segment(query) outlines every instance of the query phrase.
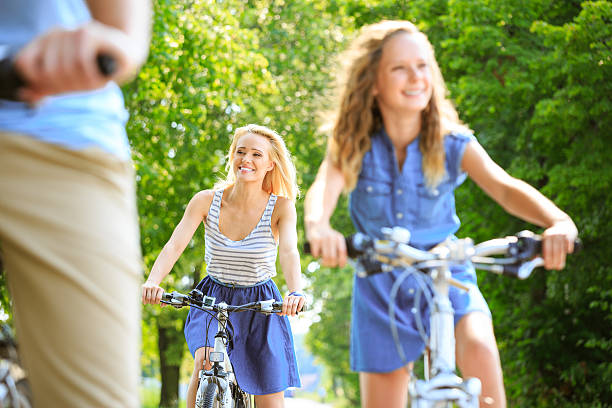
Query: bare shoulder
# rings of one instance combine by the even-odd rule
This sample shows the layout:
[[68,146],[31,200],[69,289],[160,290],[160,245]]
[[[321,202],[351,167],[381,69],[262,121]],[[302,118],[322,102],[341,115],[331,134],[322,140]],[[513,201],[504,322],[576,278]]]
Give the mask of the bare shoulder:
[[278,197],[275,206],[273,214],[273,221],[275,217],[277,222],[278,221],[285,217],[296,217],[296,212],[295,203],[291,200],[285,197]]
[[214,190],[201,190],[193,196],[193,197],[190,201],[189,205],[192,209],[200,214],[204,217],[206,217],[214,196]]

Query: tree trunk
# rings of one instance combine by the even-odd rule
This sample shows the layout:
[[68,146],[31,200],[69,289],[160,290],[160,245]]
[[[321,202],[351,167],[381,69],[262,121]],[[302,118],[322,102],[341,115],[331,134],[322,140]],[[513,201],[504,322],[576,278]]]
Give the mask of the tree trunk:
[[176,330],[170,328],[158,327],[158,344],[160,360],[161,384],[160,403],[159,408],[178,408],[179,397],[178,393],[179,385],[180,364],[176,365],[176,359],[168,358],[168,352],[171,347],[177,340]]
[[197,286],[201,279],[202,265],[198,266],[194,269],[193,278],[193,288],[195,288]]

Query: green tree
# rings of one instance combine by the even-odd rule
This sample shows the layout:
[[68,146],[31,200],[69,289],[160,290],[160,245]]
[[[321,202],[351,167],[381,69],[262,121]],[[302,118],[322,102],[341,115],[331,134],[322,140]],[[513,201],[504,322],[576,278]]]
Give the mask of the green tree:
[[[277,1],[256,2],[259,9],[266,10],[265,14],[260,13],[255,27],[259,29],[263,53],[270,62],[270,70],[278,83],[279,93],[276,99],[268,100],[271,109],[263,119],[277,124],[280,132],[294,156],[298,173],[298,181],[304,192],[313,181],[326,148],[326,137],[318,129],[321,124],[318,114],[323,106],[328,105],[328,85],[332,82],[335,56],[342,48],[353,23],[351,17],[346,17],[339,5],[331,5],[325,0]],[[318,316],[319,321],[311,326],[305,342],[311,350],[325,366],[332,380],[329,386],[332,392],[354,406],[358,404],[357,375],[349,370],[348,346],[352,271],[348,268],[340,272],[324,268],[316,270],[302,269],[310,284],[307,290],[312,296],[321,311]],[[336,214],[337,227],[348,234],[352,229],[345,208]],[[297,204],[299,214],[303,214],[303,203],[300,199]],[[312,259],[306,258],[301,262],[305,268]],[[339,325],[333,320],[342,315]],[[302,232],[302,219],[297,227]]]
[[[250,30],[242,28],[236,14],[243,5],[238,1],[217,2],[157,1],[155,5],[154,33],[149,59],[136,80],[124,89],[129,110],[132,114],[128,127],[137,171],[139,209],[143,251],[147,273],[156,257],[178,223],[190,198],[199,190],[211,188],[224,169],[226,151],[234,128],[254,119],[258,100],[278,93],[268,69],[268,63],[258,50],[258,37]],[[144,311],[144,324],[157,327],[158,349],[162,387],[160,407],[177,407],[179,374],[185,346],[182,330],[186,313],[148,306]],[[187,291],[200,280],[203,260],[203,237],[198,231],[164,284],[164,288]],[[147,355],[142,358],[148,362],[154,357]]]
[[[463,118],[474,128],[481,142],[508,171],[538,188],[575,219],[585,243],[586,252],[570,257],[566,271],[539,273],[527,282],[514,282],[483,274],[481,286],[491,305],[498,335],[509,397],[512,405],[549,406],[567,403],[593,404],[610,400],[610,337],[612,318],[608,307],[612,283],[603,253],[609,245],[610,166],[604,158],[609,156],[610,90],[610,33],[611,4],[607,2],[564,3],[532,2],[528,8],[518,1],[495,2],[454,1],[444,19],[444,35],[438,33],[441,65],[450,68],[445,75]],[[498,206],[491,205],[484,209],[480,203],[489,200],[470,183],[457,197],[464,226],[460,232],[484,239],[502,233],[512,233],[524,228],[535,228],[504,214]]]

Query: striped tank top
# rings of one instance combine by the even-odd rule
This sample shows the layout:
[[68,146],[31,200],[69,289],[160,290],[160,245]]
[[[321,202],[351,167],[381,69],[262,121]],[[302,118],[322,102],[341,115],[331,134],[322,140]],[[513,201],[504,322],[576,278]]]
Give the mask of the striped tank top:
[[278,246],[273,235],[271,225],[271,219],[277,196],[271,194],[262,216],[255,228],[242,240],[234,241],[221,234],[219,227],[219,218],[223,189],[215,191],[205,224],[205,258],[208,274],[223,283],[244,286],[250,286],[269,279],[276,275],[276,260]]

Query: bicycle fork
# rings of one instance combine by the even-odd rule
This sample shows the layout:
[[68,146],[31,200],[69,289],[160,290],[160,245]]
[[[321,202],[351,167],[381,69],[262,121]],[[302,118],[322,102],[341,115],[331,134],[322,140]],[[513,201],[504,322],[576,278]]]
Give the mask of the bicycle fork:
[[217,397],[220,402],[219,407],[224,408],[233,408],[232,393],[229,384],[232,379],[229,377],[233,375],[230,365],[226,347],[228,340],[226,334],[226,329],[228,318],[228,313],[224,310],[220,310],[217,314],[218,329],[215,337],[214,350],[210,352],[209,359],[213,367],[209,370],[200,369],[199,378],[199,384],[196,396],[196,407],[202,406],[204,402],[204,398],[205,390],[210,382],[216,384],[218,391]]
[[450,407],[452,402],[456,403],[459,408],[479,408],[478,398],[481,391],[481,384],[478,378],[470,378],[464,381],[456,375],[454,323],[454,311],[449,298],[449,283],[452,279],[450,270],[446,268],[432,269],[431,276],[434,288],[434,299],[430,319],[431,378],[424,380],[418,380],[413,376],[409,386],[409,391],[412,408]]

